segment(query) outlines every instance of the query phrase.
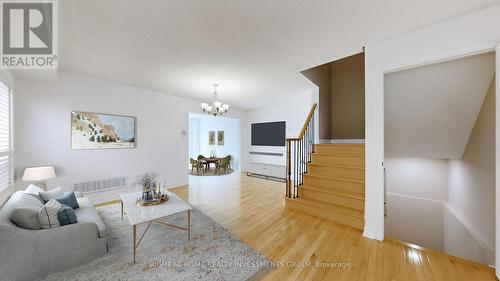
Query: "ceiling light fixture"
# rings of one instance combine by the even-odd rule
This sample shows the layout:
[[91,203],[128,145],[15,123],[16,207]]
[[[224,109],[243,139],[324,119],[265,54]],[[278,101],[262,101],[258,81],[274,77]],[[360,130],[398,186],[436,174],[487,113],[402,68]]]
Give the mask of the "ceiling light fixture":
[[201,107],[203,111],[204,112],[210,115],[217,116],[222,116],[226,114],[227,114],[229,108],[229,104],[224,104],[218,101],[217,100],[218,93],[217,92],[217,88],[220,84],[213,84],[214,88],[214,94],[213,92],[214,97],[214,101],[211,105],[207,103],[201,103]]

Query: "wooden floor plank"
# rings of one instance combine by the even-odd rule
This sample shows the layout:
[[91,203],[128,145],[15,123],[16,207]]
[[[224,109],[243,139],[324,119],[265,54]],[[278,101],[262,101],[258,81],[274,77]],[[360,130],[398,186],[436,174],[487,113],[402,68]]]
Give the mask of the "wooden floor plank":
[[[281,183],[248,177],[243,174],[234,173],[228,176],[210,177],[190,176],[190,185],[172,189],[176,193],[232,232],[245,242],[271,260],[285,263],[288,261],[309,262],[314,266],[302,268],[286,266],[273,269],[263,280],[304,280],[379,281],[491,281],[497,280],[492,269],[458,261],[447,256],[429,253],[387,240],[382,242],[364,238],[361,231],[283,208],[283,197],[285,186]],[[345,262],[350,265],[345,268],[336,268],[314,267],[316,262]]]

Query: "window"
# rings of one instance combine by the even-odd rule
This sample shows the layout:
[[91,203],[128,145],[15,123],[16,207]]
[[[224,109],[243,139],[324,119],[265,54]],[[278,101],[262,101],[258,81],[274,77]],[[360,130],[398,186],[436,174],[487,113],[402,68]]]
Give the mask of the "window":
[[12,172],[11,165],[11,154],[12,148],[11,135],[11,90],[4,83],[0,82],[0,191],[4,190],[10,185]]

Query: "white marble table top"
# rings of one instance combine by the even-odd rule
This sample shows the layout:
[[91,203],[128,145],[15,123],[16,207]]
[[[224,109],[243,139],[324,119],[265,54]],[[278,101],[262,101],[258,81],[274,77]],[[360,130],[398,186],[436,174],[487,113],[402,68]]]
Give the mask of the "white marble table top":
[[141,197],[142,192],[137,192],[122,194],[121,193],[120,198],[123,203],[123,207],[129,219],[131,225],[135,225],[150,221],[164,217],[187,211],[192,209],[192,207],[174,193],[166,191],[165,193],[168,195],[169,199],[167,202],[160,204],[152,206],[139,206],[136,204],[136,200]]

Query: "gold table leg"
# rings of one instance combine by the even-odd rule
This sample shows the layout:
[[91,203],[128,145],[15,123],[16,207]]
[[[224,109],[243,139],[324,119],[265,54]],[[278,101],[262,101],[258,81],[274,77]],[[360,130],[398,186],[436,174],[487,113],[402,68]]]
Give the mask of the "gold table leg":
[[188,228],[187,226],[188,234],[188,240],[190,240],[191,234],[190,236],[191,230],[191,210],[188,210]]
[[136,250],[152,223],[154,222],[165,225],[184,230],[188,232],[188,240],[191,240],[191,210],[187,210],[188,214],[187,228],[182,227],[166,223],[161,221],[153,220],[149,221],[148,225],[141,236],[138,242],[137,239],[137,225],[132,225],[133,239],[132,238],[133,258],[133,262],[136,263]]
[[133,252],[133,261],[135,264],[136,260],[136,225],[133,225],[133,240],[132,244]]

